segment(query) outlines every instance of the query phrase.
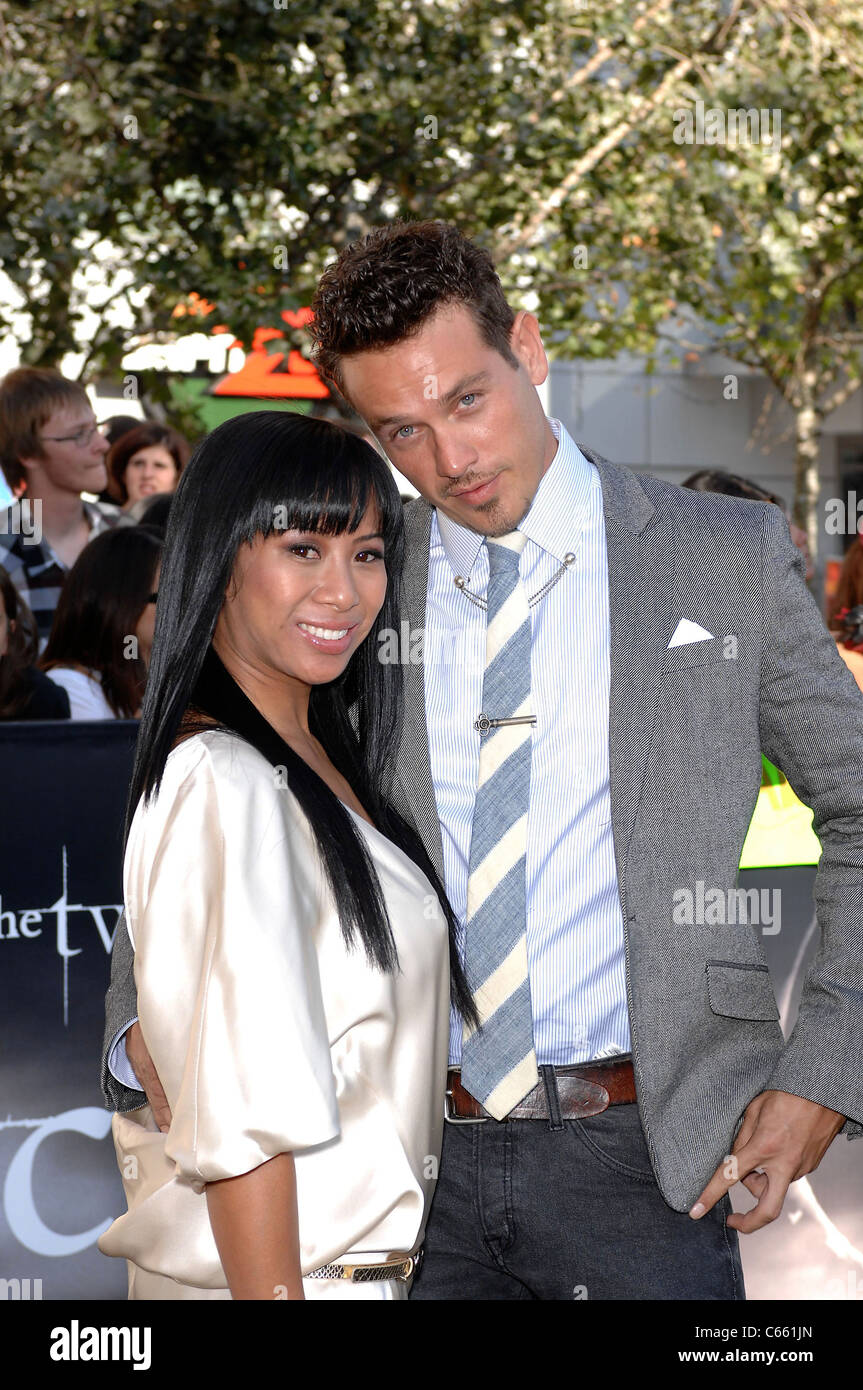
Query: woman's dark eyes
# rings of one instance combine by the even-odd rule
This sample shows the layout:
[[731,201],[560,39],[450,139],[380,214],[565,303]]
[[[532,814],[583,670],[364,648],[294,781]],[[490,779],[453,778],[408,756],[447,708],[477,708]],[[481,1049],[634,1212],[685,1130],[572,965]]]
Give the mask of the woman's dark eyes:
[[[294,554],[303,551],[310,551],[319,554],[317,547],[310,544],[303,544],[299,543],[289,547],[289,553]],[[366,550],[358,553],[358,558],[361,556],[367,556],[374,560],[383,560],[384,556],[383,552],[378,550]],[[369,563],[368,559],[363,563]]]

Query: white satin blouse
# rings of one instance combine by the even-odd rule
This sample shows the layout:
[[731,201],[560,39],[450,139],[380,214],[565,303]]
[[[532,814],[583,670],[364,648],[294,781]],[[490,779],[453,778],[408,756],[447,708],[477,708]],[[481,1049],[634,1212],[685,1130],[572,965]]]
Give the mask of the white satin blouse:
[[346,1257],[362,1263],[416,1250],[422,1240],[440,1153],[447,1056],[449,989],[446,921],[429,880],[395,844],[351,811],[377,869],[399,955],[400,971],[386,975],[368,963],[362,944],[346,949],[333,899],[305,816],[268,761],[244,739],[213,729],[187,739],[169,753],[159,794],[146,808],[139,804],[131,826],[124,866],[125,918],[135,952],[139,1021],[173,1114],[168,1134],[157,1131],[148,1107],[113,1119],[114,1138],[129,1209],[98,1240],[104,1254],[123,1256],[141,1268],[202,1289],[227,1289],[209,1222],[204,1184],[249,1171],[283,1151],[295,1154],[302,1273]]

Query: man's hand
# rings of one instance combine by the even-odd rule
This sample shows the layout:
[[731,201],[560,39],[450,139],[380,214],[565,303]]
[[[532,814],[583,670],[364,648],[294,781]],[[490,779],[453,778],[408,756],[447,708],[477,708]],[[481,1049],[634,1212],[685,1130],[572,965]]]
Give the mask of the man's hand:
[[135,1022],[130,1026],[125,1035],[127,1057],[146,1094],[159,1130],[167,1133],[171,1123],[171,1112],[164,1092],[150,1055],[145,1044],[139,1024]]
[[833,1139],[847,1118],[833,1110],[792,1094],[781,1091],[765,1091],[754,1098],[747,1107],[730,1155],[718,1169],[689,1213],[695,1220],[709,1210],[740,1180],[757,1199],[757,1205],[747,1214],[735,1213],[728,1218],[728,1226],[749,1234],[779,1217],[789,1184],[815,1170]]

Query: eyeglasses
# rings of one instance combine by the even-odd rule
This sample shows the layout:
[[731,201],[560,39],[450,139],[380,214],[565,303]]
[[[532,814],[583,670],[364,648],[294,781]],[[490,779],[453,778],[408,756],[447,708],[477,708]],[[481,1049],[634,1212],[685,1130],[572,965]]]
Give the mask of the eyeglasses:
[[42,439],[52,442],[73,442],[76,446],[84,448],[89,445],[94,435],[101,427],[101,423],[95,422],[91,425],[82,427],[72,435],[59,437],[51,436],[41,436]]
[[156,604],[158,596],[158,590],[149,596],[147,600],[147,604]]

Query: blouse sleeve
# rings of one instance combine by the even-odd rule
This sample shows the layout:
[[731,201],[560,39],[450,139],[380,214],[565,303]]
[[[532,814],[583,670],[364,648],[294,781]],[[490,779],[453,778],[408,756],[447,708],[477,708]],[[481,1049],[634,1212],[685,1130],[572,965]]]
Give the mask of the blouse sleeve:
[[184,757],[168,763],[158,795],[148,807],[138,806],[127,845],[123,879],[128,927],[133,942],[140,1026],[173,1113],[165,1151],[198,1192],[206,1183],[247,1172],[276,1155],[325,1143],[339,1135],[339,1118],[313,929],[319,909],[320,875],[295,818],[279,800],[293,794],[276,786],[270,764],[235,738],[211,744],[209,734],[180,745]]

